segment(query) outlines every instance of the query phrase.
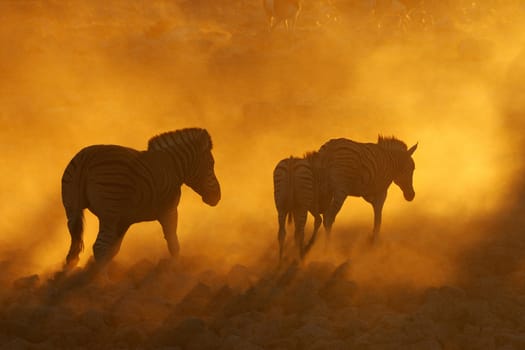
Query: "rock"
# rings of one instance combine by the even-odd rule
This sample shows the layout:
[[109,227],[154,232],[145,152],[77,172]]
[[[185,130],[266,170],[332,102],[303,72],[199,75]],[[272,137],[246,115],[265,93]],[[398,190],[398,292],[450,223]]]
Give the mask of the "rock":
[[187,318],[182,321],[175,327],[166,324],[157,331],[154,337],[154,345],[175,346],[179,346],[183,348],[200,349],[212,348],[214,344],[216,345],[218,341],[218,337],[214,332],[210,331],[204,321],[198,318]]
[[317,305],[324,304],[323,301],[319,295],[319,285],[318,281],[308,277],[295,282],[293,286],[282,296],[279,301],[285,311],[291,313],[303,313],[308,312]]
[[228,302],[234,297],[234,293],[232,289],[227,285],[225,285],[217,291],[212,297],[209,302],[206,308],[207,310],[212,312],[216,312],[223,309]]
[[32,350],[34,349],[34,345],[26,340],[20,338],[16,338],[2,345],[2,349],[11,350]]
[[350,348],[348,343],[342,340],[333,339],[331,340],[319,340],[315,341],[311,344],[305,346],[305,349],[310,350],[323,350],[327,349],[334,350],[346,350]]
[[504,332],[506,333],[501,333],[496,335],[495,340],[496,347],[499,349],[506,346],[510,346],[515,349],[525,349],[525,334],[521,333],[513,334],[515,333],[508,333]]
[[222,311],[223,316],[230,316],[263,310],[267,308],[271,303],[275,301],[276,296],[284,290],[274,285],[260,282],[258,285],[249,289],[244,293],[240,295],[234,296],[226,303]]
[[262,320],[255,320],[247,325],[243,328],[243,335],[256,345],[262,346],[266,348],[271,340],[279,338],[287,333],[283,328],[283,324],[280,319],[275,319],[264,316]]
[[316,341],[321,340],[329,340],[335,338],[336,334],[328,326],[322,326],[314,322],[308,322],[291,334],[297,339],[299,346],[301,347],[305,347],[312,344]]
[[392,344],[390,345],[399,344],[407,344],[409,339],[407,334],[406,334],[399,328],[393,328],[380,327],[373,329],[370,333],[358,338],[367,342],[374,345],[374,346],[382,344]]
[[107,317],[104,313],[95,309],[92,309],[85,312],[79,316],[79,323],[94,331],[99,331],[105,329],[107,326],[105,320]]
[[427,290],[423,299],[423,304],[418,311],[421,313],[422,317],[428,317],[437,322],[447,322],[448,325],[457,327],[464,324],[469,317],[468,300],[465,294],[461,289],[449,287],[442,287],[440,288],[431,288]]
[[291,264],[278,276],[276,283],[278,287],[284,287],[290,284],[297,276],[300,271],[299,266],[297,262],[295,262]]
[[126,276],[131,279],[131,280],[136,286],[145,279],[149,275],[154,271],[155,266],[149,259],[143,259],[133,265],[127,270]]
[[[109,278],[109,281],[118,281],[122,279],[122,277],[126,275],[126,269],[124,265],[115,260],[112,260],[107,266],[107,278]],[[106,281],[102,283],[107,283],[107,281]]]
[[242,338],[242,337],[234,335],[230,335],[226,337],[226,338],[223,342],[220,348],[222,350],[263,350],[263,348],[254,344],[247,340]]
[[213,270],[206,270],[199,274],[198,281],[214,289],[217,289],[220,285],[221,287],[222,281],[223,279]]
[[55,329],[53,333],[54,334],[55,344],[62,348],[70,348],[85,347],[94,344],[98,343],[99,339],[100,338],[94,337],[95,333],[91,330],[85,326],[73,323],[71,324],[62,324],[61,328]]
[[207,307],[212,296],[212,292],[210,287],[200,282],[190,290],[190,291],[176,306],[174,312],[179,315],[199,315],[203,314]]
[[207,329],[197,337],[191,339],[184,349],[189,350],[205,350],[217,348],[218,344],[220,344],[220,340],[218,336],[213,332]]
[[144,342],[145,336],[141,330],[137,327],[129,326],[125,326],[123,327],[119,327],[115,332],[113,336],[113,343],[119,346],[123,346],[127,348],[135,348]]
[[298,340],[294,337],[283,337],[271,340],[270,339],[266,347],[265,348],[269,349],[278,350],[282,350],[297,349],[298,347]]
[[466,321],[473,325],[476,325],[480,327],[485,327],[493,325],[496,319],[492,313],[488,301],[484,300],[475,299],[471,299],[465,306],[468,314]]
[[306,268],[306,273],[314,278],[318,280],[327,280],[333,273],[335,267],[333,263],[328,262],[324,262],[314,261],[310,263],[309,263],[307,267]]
[[407,336],[410,343],[418,342],[424,339],[433,338],[438,337],[436,338],[440,339],[446,338],[451,334],[445,330],[441,328],[431,319],[421,317],[417,315],[405,315],[404,320],[402,324],[402,330]]
[[353,337],[361,334],[367,331],[366,323],[356,315],[356,311],[352,308],[348,307],[343,309],[338,310],[337,314],[333,317],[335,325],[335,330],[339,338]]
[[400,313],[390,312],[389,312],[384,315],[381,318],[378,323],[379,326],[389,329],[400,328],[403,326],[406,320],[406,315]]
[[139,294],[135,296],[130,296],[117,302],[108,318],[110,320],[110,324],[116,326],[132,325],[136,325],[142,323],[144,319],[144,316],[142,311],[143,307],[143,303],[141,302]]
[[352,265],[351,266],[350,260],[347,260],[341,264],[336,268],[332,274],[331,278],[332,280],[341,279],[345,279]]
[[331,276],[324,286],[319,291],[320,296],[326,301],[329,306],[338,308],[350,306],[353,297],[357,290],[357,286],[355,282],[347,280],[346,277],[351,266],[350,261],[346,261],[335,269]]
[[406,347],[407,350],[442,350],[442,347],[440,343],[435,339],[425,339],[412,344],[411,345]]
[[35,274],[33,275],[16,279],[13,283],[13,287],[16,289],[33,289],[37,287],[40,281],[39,275]]
[[33,343],[37,343],[41,342],[46,339],[46,335],[41,327],[33,327],[29,321],[17,320],[0,320],[0,328],[4,334],[8,335],[11,337],[19,338]]
[[219,317],[213,320],[209,328],[213,329],[217,333],[219,337],[224,338],[230,335],[234,335],[241,336],[242,332],[239,326],[234,322],[236,317],[226,318]]
[[350,306],[358,288],[356,282],[346,280],[337,278],[339,279],[331,279],[320,289],[319,294],[325,301],[328,305],[334,308],[340,308]]
[[523,320],[524,320],[525,308],[521,305],[516,302],[516,300],[504,295],[500,295],[494,299],[489,302],[491,313],[492,311],[492,317],[497,316],[497,318],[506,322],[511,322],[515,324],[522,324]]
[[248,268],[244,265],[236,264],[230,270],[227,275],[227,283],[229,287],[233,289],[241,292],[245,291],[253,285],[252,281],[252,277],[250,272]]

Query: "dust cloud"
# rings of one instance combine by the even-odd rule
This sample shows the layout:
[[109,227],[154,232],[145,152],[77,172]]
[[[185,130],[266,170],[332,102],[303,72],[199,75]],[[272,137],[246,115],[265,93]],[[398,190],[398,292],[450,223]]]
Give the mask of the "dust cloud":
[[[515,331],[524,327],[523,319],[512,310],[521,310],[524,291],[523,218],[523,125],[525,69],[523,48],[525,7],[518,1],[394,3],[391,7],[365,1],[305,0],[294,34],[281,27],[269,33],[260,1],[64,1],[1,1],[0,58],[0,136],[2,141],[0,207],[0,256],[2,296],[0,348],[68,348],[101,346],[89,335],[102,330],[101,342],[111,348],[282,348],[409,348],[433,349],[521,347],[525,342]],[[190,189],[184,188],[178,213],[182,260],[174,267],[167,262],[168,252],[158,223],[132,225],[109,273],[112,282],[74,286],[55,275],[62,267],[70,242],[60,198],[60,180],[65,166],[78,150],[90,144],[118,144],[145,150],[149,138],[161,132],[194,126],[207,128],[213,138],[216,172],[222,187],[223,198],[217,207],[206,207]],[[380,245],[371,247],[367,239],[372,228],[373,210],[361,199],[349,198],[337,218],[329,246],[322,235],[303,267],[290,262],[277,269],[277,218],[273,201],[272,172],[279,159],[317,149],[330,138],[344,137],[363,142],[375,142],[378,134],[395,135],[410,146],[417,141],[414,202],[406,203],[396,185],[391,187],[385,206]],[[99,224],[94,216],[86,212],[84,266],[89,260]],[[23,323],[43,321],[43,329],[30,331]],[[293,229],[288,227],[288,256],[293,255]],[[63,328],[68,321],[78,326]]]

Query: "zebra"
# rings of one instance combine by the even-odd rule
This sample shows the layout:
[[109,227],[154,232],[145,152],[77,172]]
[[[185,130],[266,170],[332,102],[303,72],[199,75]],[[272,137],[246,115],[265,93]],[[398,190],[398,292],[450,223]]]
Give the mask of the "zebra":
[[181,194],[181,185],[186,184],[202,197],[203,202],[211,206],[216,206],[221,198],[220,186],[214,171],[214,159],[211,152],[212,142],[210,135],[204,128],[187,128],[163,133],[149,139],[147,151],[139,151],[131,148],[115,145],[94,145],[84,148],[76,154],[66,167],[62,179],[62,200],[67,218],[67,224],[71,238],[71,244],[66,259],[66,267],[71,268],[77,265],[80,252],[84,249],[83,236],[83,210],[87,208],[99,219],[99,231],[93,247],[96,266],[104,266],[118,253],[124,235],[132,223],[159,220],[171,256],[176,259],[180,249],[176,231],[178,218],[177,209]]
[[413,186],[413,173],[415,169],[415,164],[412,156],[417,148],[417,143],[408,149],[405,143],[393,137],[384,137],[379,134],[377,143],[361,143],[343,138],[329,140],[318,150],[326,168],[330,191],[334,192],[332,200],[324,216],[324,225],[328,240],[336,215],[340,210],[347,196],[353,196],[362,197],[373,206],[374,214],[374,224],[372,236],[372,242],[376,241],[379,235],[382,217],[382,210],[387,194],[387,190],[393,181],[403,192],[404,198],[408,201],[412,201],[416,195]]
[[[330,202],[330,196],[327,190],[326,182],[321,169],[319,155],[316,151],[304,154],[303,158],[291,157],[279,161],[275,168],[273,173],[274,189],[274,198],[275,204],[278,214],[278,219],[279,229],[278,233],[279,253],[279,261],[282,262],[283,257],[284,243],[286,235],[285,221],[287,215],[289,222],[295,221],[295,243],[299,253],[299,257],[302,261],[315,241],[318,230],[322,222],[321,214],[324,213]],[[308,211],[314,216],[314,228],[313,233],[307,245],[304,245],[304,228],[306,223]]]
[[295,25],[301,9],[301,0],[263,0],[263,7],[266,13],[268,21],[269,27],[270,32],[279,24],[284,21],[285,26],[287,31],[295,31]]

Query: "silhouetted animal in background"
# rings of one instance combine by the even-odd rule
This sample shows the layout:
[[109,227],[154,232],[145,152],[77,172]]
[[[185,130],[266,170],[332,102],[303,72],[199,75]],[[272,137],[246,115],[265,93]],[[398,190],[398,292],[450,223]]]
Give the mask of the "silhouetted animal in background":
[[295,29],[296,22],[301,9],[301,0],[263,0],[263,6],[266,13],[268,19],[269,27],[270,31],[274,29],[277,25],[284,21],[285,26],[287,31],[293,32]]
[[392,182],[400,187],[407,201],[413,201],[415,194],[413,187],[413,173],[416,165],[411,157],[417,147],[417,144],[408,149],[405,143],[393,137],[389,138],[379,136],[377,144],[371,143],[359,143],[344,138],[334,139],[327,142],[320,148],[319,153],[325,163],[328,178],[329,186],[333,192],[333,199],[324,216],[324,225],[329,237],[333,223],[347,196],[353,196],[362,197],[374,207],[374,226],[372,239],[376,240],[380,231],[383,204],[386,198],[388,189]]
[[[327,189],[326,182],[320,167],[321,164],[317,152],[307,153],[303,158],[291,157],[280,161],[275,168],[273,173],[274,189],[274,198],[278,216],[279,229],[278,233],[279,251],[280,261],[282,261],[286,230],[285,223],[287,217],[295,222],[295,243],[298,250],[300,259],[303,259],[310,249],[314,242],[319,228],[322,222],[321,214],[326,210],[331,199]],[[305,247],[304,243],[304,228],[306,223],[308,210],[314,217],[314,230],[309,242]]]
[[71,245],[66,260],[66,267],[74,267],[78,262],[78,257],[83,248],[83,209],[87,208],[99,218],[99,232],[93,250],[96,264],[102,266],[113,258],[119,250],[124,235],[130,225],[137,222],[158,220],[162,226],[163,231],[171,256],[178,257],[179,245],[176,231],[177,225],[177,208],[181,193],[180,187],[184,183],[200,195],[205,203],[211,206],[216,206],[221,197],[220,186],[214,172],[214,159],[211,152],[212,146],[211,137],[205,129],[190,128],[164,133],[149,140],[147,151],[140,151],[116,145],[97,145],[86,147],[76,154],[66,168],[62,178],[62,199],[68,221],[68,226],[71,237]]

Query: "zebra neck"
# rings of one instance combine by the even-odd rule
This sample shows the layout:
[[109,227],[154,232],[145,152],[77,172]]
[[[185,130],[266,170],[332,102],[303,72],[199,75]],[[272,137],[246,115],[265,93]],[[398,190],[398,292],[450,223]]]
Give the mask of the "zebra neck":
[[196,165],[196,158],[195,154],[186,151],[186,152],[176,149],[166,149],[162,151],[169,157],[170,164],[174,167],[174,175],[179,179],[181,183],[186,183],[188,179],[192,177],[195,171]]
[[386,153],[388,157],[392,175],[394,175],[398,173],[401,169],[402,161],[404,156],[401,152],[393,150],[387,150]]

